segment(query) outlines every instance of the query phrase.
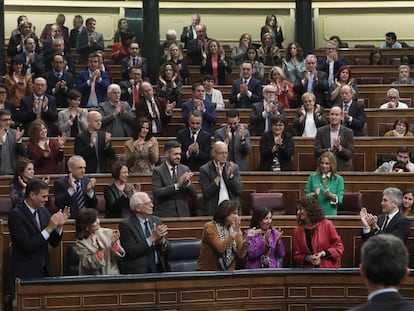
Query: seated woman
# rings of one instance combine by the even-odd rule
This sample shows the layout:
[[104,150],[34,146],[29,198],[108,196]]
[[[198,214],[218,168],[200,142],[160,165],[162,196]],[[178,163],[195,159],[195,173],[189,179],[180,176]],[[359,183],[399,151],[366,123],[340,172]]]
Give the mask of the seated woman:
[[26,185],[28,181],[34,178],[34,167],[33,162],[27,159],[23,159],[18,161],[16,171],[13,180],[10,185],[10,196],[12,204],[12,208],[15,208],[21,205],[25,199],[25,191]]
[[280,52],[278,48],[275,44],[272,35],[269,33],[265,33],[263,36],[262,40],[262,44],[261,46],[258,50],[258,54],[259,58],[264,65],[269,66],[280,66],[282,65],[282,61],[280,56]]
[[20,106],[20,102],[23,97],[31,95],[33,93],[32,86],[32,78],[31,74],[27,74],[24,65],[24,59],[20,56],[15,56],[12,60],[10,67],[9,73],[5,75],[5,83],[8,90],[7,96],[8,100],[14,104],[18,107]]
[[329,39],[330,41],[334,41],[338,49],[339,48],[348,48],[348,43],[342,41],[339,36],[335,35],[332,35]]
[[235,65],[240,66],[243,62],[244,56],[247,51],[247,49],[251,46],[252,42],[251,35],[247,33],[243,33],[240,37],[238,46],[234,46],[232,50],[232,54],[231,58]]
[[[188,64],[184,57],[180,46],[176,44],[171,44],[169,47],[169,53],[167,54],[166,61],[170,61],[175,64],[177,69],[180,74],[182,83],[185,84],[190,84],[188,83],[189,77],[189,69]],[[178,102],[177,105],[179,104]]]
[[288,80],[292,83],[294,83],[299,72],[304,72],[306,69],[303,55],[303,51],[300,45],[296,42],[291,42],[287,47],[285,53],[285,57],[283,60],[283,69],[285,73]]
[[282,43],[284,40],[282,29],[280,25],[279,25],[277,21],[277,17],[273,14],[270,14],[266,16],[265,25],[261,27],[261,41],[266,33],[270,34],[275,44],[279,49],[283,48]]
[[414,201],[414,190],[405,190],[404,192],[403,190],[403,195],[402,206],[401,210],[405,217],[406,216],[410,216],[414,215],[414,207],[413,209]]
[[260,60],[258,54],[258,52],[255,47],[251,46],[247,48],[246,52],[243,57],[243,62],[245,61],[249,61],[252,65],[253,69],[253,73],[252,75],[253,77],[262,81],[264,80],[264,65]]
[[[130,216],[131,212],[129,204],[129,201],[133,194],[135,190],[134,186],[128,183],[128,178],[129,174],[127,165],[122,161],[116,161],[112,166],[112,176],[114,180],[112,184],[105,186],[104,190],[105,206],[105,218],[124,218]],[[140,186],[138,183],[136,192],[140,190]]]
[[133,139],[127,141],[124,146],[125,160],[128,167],[131,173],[135,173],[152,174],[152,171],[159,159],[158,142],[156,138],[152,136],[151,123],[147,118],[140,118],[137,122],[136,130],[133,134]]
[[66,139],[66,134],[64,133],[56,139],[57,138],[50,139],[47,135],[48,132],[47,127],[43,120],[37,119],[30,124],[29,131],[29,142],[27,146],[27,155],[29,159],[33,161],[36,174],[58,174],[62,171],[60,162],[64,159],[64,146]]
[[182,87],[180,79],[180,74],[177,68],[173,62],[168,61],[161,65],[161,66],[157,83],[156,92],[157,96],[164,98],[171,103],[175,102],[176,103],[181,103],[181,97]]
[[340,91],[343,85],[347,85],[346,84],[351,86],[355,92],[354,98],[355,100],[358,96],[358,88],[354,78],[352,78],[351,73],[351,69],[347,66],[341,66],[338,70],[335,76],[335,83],[334,88],[331,94],[332,107],[334,105],[342,105],[343,102],[340,95]]
[[202,64],[200,68],[200,74],[209,74],[213,76],[216,84],[221,85],[227,85],[226,74],[232,73],[232,68],[230,63],[226,59],[225,53],[217,40],[211,39],[207,45],[207,51],[202,51]]
[[101,228],[100,223],[96,209],[88,208],[84,208],[80,210],[75,222],[76,228],[76,251],[79,257],[79,275],[100,275],[119,274],[118,261],[125,256],[125,252],[120,243],[119,238],[119,232],[117,229]]
[[369,55],[369,65],[377,66],[382,65],[383,65],[383,61],[382,52],[377,48],[376,48],[372,50]]
[[239,215],[240,206],[239,202],[230,200],[225,200],[220,203],[212,220],[208,222],[204,225],[203,229],[200,253],[197,264],[197,270],[209,271],[230,270],[235,270],[237,258],[244,258],[250,243],[250,239],[253,235],[253,231],[248,233],[243,241],[243,235],[240,229],[240,219]]
[[287,120],[281,115],[274,115],[271,120],[271,130],[263,133],[260,140],[260,170],[265,171],[289,171],[293,170],[292,157],[295,151],[294,142],[291,135],[284,130],[287,125]]
[[223,101],[223,96],[220,90],[214,88],[214,77],[210,75],[205,75],[203,79],[204,91],[205,89],[204,96],[204,100],[208,100],[209,101],[214,105],[216,110],[221,110],[225,108],[224,99]]
[[70,90],[67,95],[68,103],[68,107],[58,112],[59,130],[63,133],[65,133],[67,137],[76,137],[80,133],[86,130],[88,126],[87,123],[87,118],[88,110],[84,108],[79,107],[81,99],[81,93],[76,90]]
[[277,102],[282,103],[285,109],[289,109],[291,103],[295,103],[297,99],[296,94],[293,89],[292,83],[288,81],[281,67],[274,66],[269,73],[269,83],[275,86],[276,90]]
[[317,170],[309,176],[304,190],[306,196],[314,196],[320,204],[325,215],[337,215],[337,207],[342,203],[344,191],[344,178],[337,173],[336,164],[336,159],[332,152],[325,152],[319,157]]
[[396,137],[413,136],[413,134],[409,129],[409,122],[407,118],[402,117],[398,119],[394,122],[393,129],[388,131],[383,135],[386,137]]
[[297,266],[301,268],[340,268],[341,259],[344,249],[342,241],[333,224],[330,220],[326,219],[318,202],[314,197],[304,197],[297,200],[297,217],[298,225],[294,230],[293,234],[294,250],[293,258]]
[[250,238],[250,244],[247,252],[246,261],[246,269],[267,268],[281,268],[283,258],[285,255],[285,248],[281,238],[283,234],[283,231],[272,228],[271,224],[272,220],[272,212],[266,207],[262,206],[255,209],[251,218],[250,229],[247,229],[244,233],[245,238],[250,231],[254,231],[254,236]]
[[306,92],[302,96],[301,98],[303,105],[299,108],[296,111],[292,127],[296,130],[296,135],[304,137],[315,137],[318,128],[328,123],[324,115],[324,110],[319,104],[315,104],[315,100],[316,98],[314,94]]

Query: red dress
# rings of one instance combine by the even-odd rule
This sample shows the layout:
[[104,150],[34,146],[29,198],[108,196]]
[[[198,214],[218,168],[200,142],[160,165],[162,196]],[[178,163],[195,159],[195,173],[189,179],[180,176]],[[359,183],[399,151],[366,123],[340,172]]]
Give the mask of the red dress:
[[61,173],[61,166],[59,162],[63,160],[64,156],[63,151],[58,151],[59,147],[57,139],[49,139],[49,146],[51,151],[48,157],[44,157],[44,149],[40,148],[38,145],[31,142],[27,145],[27,154],[28,158],[34,162],[35,174],[57,174]]

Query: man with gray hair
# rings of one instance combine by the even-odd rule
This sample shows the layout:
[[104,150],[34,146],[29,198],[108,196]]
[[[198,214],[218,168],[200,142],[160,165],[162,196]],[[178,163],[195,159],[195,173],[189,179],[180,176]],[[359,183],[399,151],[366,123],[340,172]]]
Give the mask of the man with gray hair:
[[175,45],[180,46],[180,43],[177,42],[177,34],[175,30],[173,29],[168,29],[165,35],[165,41],[161,46],[161,50],[160,48],[161,53],[161,57],[166,60],[168,55],[169,55],[169,47],[173,44],[177,44]]
[[407,109],[408,107],[408,105],[406,103],[399,101],[400,97],[399,96],[399,91],[395,88],[389,88],[387,92],[387,98],[388,102],[385,103],[380,106],[380,109]]
[[335,42],[331,40],[326,42],[326,56],[321,57],[318,59],[317,70],[325,72],[328,76],[328,84],[331,92],[335,87],[335,76],[338,71],[340,67],[348,65],[345,58],[339,55],[337,50],[337,46]]
[[360,275],[364,278],[369,294],[367,303],[349,310],[350,311],[387,311],[391,310],[406,311],[410,311],[414,310],[414,302],[406,300],[399,293],[397,288],[401,282],[408,278],[410,271],[408,267],[409,259],[408,250],[402,241],[396,237],[390,234],[383,234],[373,237],[363,244],[361,251]]
[[399,68],[399,75],[398,79],[391,83],[394,85],[399,85],[404,84],[413,85],[414,83],[414,79],[410,78],[410,67],[407,65],[400,65]]
[[120,100],[121,94],[121,87],[117,84],[111,84],[108,86],[107,93],[108,101],[102,102],[99,105],[98,110],[102,116],[102,130],[112,133],[112,137],[126,137],[131,136],[131,127],[134,119],[128,102]]
[[167,236],[168,232],[168,226],[164,225],[159,217],[152,215],[154,206],[150,197],[144,192],[135,192],[130,199],[131,216],[123,221],[119,224],[120,238],[121,243],[126,253],[125,257],[120,262],[119,267],[121,273],[126,274],[157,272],[161,272],[165,271],[164,254],[167,248],[168,244]]
[[404,242],[406,242],[409,234],[410,226],[409,220],[401,213],[400,208],[402,204],[402,197],[403,197],[401,189],[391,187],[384,189],[381,202],[382,214],[378,217],[368,212],[366,208],[362,208],[360,212],[361,222],[363,227],[362,238],[364,241],[377,234],[388,233],[392,234],[399,238]]

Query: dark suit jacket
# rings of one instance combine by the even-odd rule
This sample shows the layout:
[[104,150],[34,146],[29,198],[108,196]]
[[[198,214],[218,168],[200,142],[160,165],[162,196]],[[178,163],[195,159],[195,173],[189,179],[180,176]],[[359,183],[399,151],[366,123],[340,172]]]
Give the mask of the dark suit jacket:
[[366,304],[351,309],[348,311],[388,311],[392,310],[405,311],[410,311],[414,310],[414,302],[412,301],[404,300],[400,293],[390,292],[381,293],[372,297]]
[[[180,39],[180,41],[184,43],[184,47],[187,48],[188,42],[194,39],[196,39],[196,35],[195,37],[193,32],[193,28],[192,24],[191,26],[187,26],[183,27],[183,30]],[[189,31],[189,28],[191,28],[191,31]]]
[[[17,161],[19,156],[26,158],[27,154],[26,149],[23,143],[16,143],[16,130],[10,128],[8,131],[5,142],[0,145],[0,175],[13,175],[16,171],[16,167]],[[6,157],[9,159],[11,166],[2,168],[2,163]],[[3,151],[4,148],[4,153]]]
[[230,104],[235,105],[235,108],[251,108],[253,103],[258,102],[262,99],[262,82],[258,79],[251,77],[248,84],[248,89],[252,92],[252,96],[250,98],[246,95],[241,96],[239,100],[237,99],[237,95],[240,91],[240,85],[245,81],[241,78],[234,80],[232,84],[232,88],[229,100]]
[[[70,53],[71,52],[65,52],[62,56],[66,62],[67,64],[67,71],[68,71],[74,75],[75,75],[75,66],[73,58]],[[46,72],[53,69],[53,68],[51,63],[53,58],[54,52],[50,57],[45,60],[45,72]]]
[[[166,163],[164,163],[154,169],[152,176],[152,189],[155,202],[155,208],[154,213],[160,217],[189,217],[190,213],[188,205],[186,200],[189,195],[195,198],[196,194],[196,190],[192,184],[184,186],[176,190],[171,175],[171,173]],[[179,164],[177,167],[177,181],[186,172],[190,170],[186,165]]]
[[[263,118],[262,112],[264,111],[264,103],[265,102],[261,101],[260,102],[254,103],[251,108],[250,121],[251,125],[255,126],[254,127],[252,135],[256,136],[261,136],[264,132],[265,130],[266,120],[267,119]],[[283,104],[279,103],[277,108],[280,115],[285,115],[284,107]],[[271,126],[271,119],[274,114],[275,113],[271,112],[269,118],[269,130]]]
[[[77,199],[75,193],[71,197],[68,192],[69,184],[69,176],[65,176],[58,179],[54,181],[54,188],[55,204],[57,208],[63,210],[65,206],[70,207],[70,218],[74,219],[77,217],[79,210]],[[81,181],[81,185],[84,198],[85,206],[87,208],[96,208],[97,202],[97,198],[95,192],[91,199],[87,194],[87,185],[91,179],[88,177],[83,177]]]
[[[351,105],[349,108],[348,115],[353,117],[351,122],[348,120],[350,119],[344,120],[343,125],[353,130],[354,136],[365,136],[367,135],[364,130],[364,127],[366,118],[365,114],[364,105],[355,100],[353,100]],[[343,106],[344,105],[338,105],[342,110]]]
[[[48,88],[47,89],[46,94],[55,96],[56,100],[56,104],[58,108],[64,108],[68,107],[67,93],[75,88],[75,80],[73,76],[70,72],[64,71],[62,77],[59,79],[56,77],[55,72],[52,70],[44,73],[43,77],[46,79]],[[56,83],[63,80],[66,81],[67,88],[65,89],[60,88],[57,92],[53,93],[53,89],[55,89]]]
[[[110,171],[109,168],[108,160],[111,160],[116,156],[111,144],[108,148],[105,148],[105,132],[101,131],[98,131],[98,153],[99,157],[98,159],[95,146],[91,147],[90,144],[90,139],[91,135],[88,129],[80,133],[75,139],[75,154],[83,157],[87,165],[86,169],[86,173],[105,173]],[[98,162],[99,163],[100,171],[97,170]]]
[[[89,70],[87,69],[80,72],[77,77],[76,83],[76,87],[82,94],[81,107],[86,107],[90,95],[91,87],[87,82],[90,78]],[[95,81],[95,90],[98,102],[99,103],[107,100],[107,88],[110,83],[109,74],[105,71],[101,71],[101,78],[102,78],[101,82]]]
[[[121,61],[121,77],[126,80],[130,79],[129,78],[129,69],[128,65],[131,58],[129,55],[128,57],[124,57]],[[142,71],[142,78],[147,77],[148,75],[148,62],[146,58],[145,57],[141,57],[142,59],[142,63],[141,67]]]
[[[220,59],[218,62],[217,72],[218,78],[218,84],[221,85],[225,85],[227,84],[226,77],[226,73],[231,73],[232,71],[231,63],[227,62],[227,66],[226,67]],[[205,66],[201,65],[200,69],[200,73],[203,74],[208,74],[212,75],[213,74],[212,61],[211,56],[207,56],[206,62]]]
[[[145,273],[149,272],[149,252],[152,248],[147,244],[145,235],[143,231],[137,215],[134,215],[124,220],[119,224],[120,238],[120,242],[126,253],[124,258],[119,263],[120,272],[123,274],[130,274]],[[156,246],[157,253],[164,272],[165,270],[164,253],[166,249],[166,245],[161,245],[157,243]],[[150,227],[152,228],[154,223],[161,226],[162,222],[159,217],[150,215],[148,219]]]
[[[130,107],[132,108],[134,104],[133,91],[133,89],[131,89],[131,85],[128,79],[123,81],[121,81],[118,83],[121,89],[121,101],[126,101],[128,102]],[[139,94],[138,93],[138,97],[141,101],[142,98],[139,98]]]
[[[401,239],[405,244],[408,238],[410,227],[410,223],[408,219],[400,212],[398,212],[387,225],[384,231],[379,231],[375,232],[371,231],[367,234],[362,233],[362,238],[364,241],[373,235],[381,233],[387,233],[392,234]],[[378,226],[381,228],[385,220],[386,216],[385,214],[381,214],[378,218]]]
[[[161,128],[161,133],[157,133],[162,135],[166,135],[167,126],[171,119],[171,115],[167,116],[165,112],[166,110],[166,101],[164,98],[158,97],[154,97],[155,104],[156,104],[160,114]],[[145,99],[141,98],[139,102],[135,107],[135,113],[137,121],[140,117],[144,117],[148,119],[149,119],[152,123],[153,119],[149,111],[147,103]]]
[[86,28],[83,28],[81,33],[78,35],[77,39],[76,48],[79,54],[80,54],[79,61],[80,64],[86,64],[88,59],[88,55],[99,50],[104,50],[104,43],[103,36],[101,33],[95,32],[92,34],[96,41],[96,42],[90,45],[89,44],[88,32],[87,32]]
[[105,218],[120,218],[130,216],[131,210],[129,204],[129,198],[133,195],[133,191],[128,192],[128,196],[126,197],[123,192],[120,191],[114,183],[110,184],[111,185],[106,185],[104,189],[105,207]]
[[56,231],[52,232],[48,240],[44,239],[40,232],[49,224],[50,214],[47,208],[39,208],[39,217],[41,230],[37,226],[36,219],[24,202],[22,205],[11,210],[8,219],[8,224],[12,243],[11,264],[9,268],[12,269],[12,276],[26,279],[35,278],[40,278],[51,275],[49,258],[48,245],[55,247],[59,244],[61,237]]
[[193,39],[188,41],[187,48],[187,58],[188,56],[191,60],[191,65],[201,65],[202,63],[202,56],[201,49],[199,45],[199,40],[196,38]]
[[[79,34],[79,30],[74,28],[70,30],[70,37],[69,39],[70,43],[70,47],[72,48],[76,48],[77,40]],[[81,31],[85,28],[83,26]]]
[[[35,53],[34,56],[34,61],[30,66],[30,73],[33,74],[34,78],[42,76],[45,70],[45,67],[43,59],[39,54]],[[27,54],[24,52],[20,53],[17,55],[22,58],[24,63],[25,64],[26,64],[26,60]],[[25,65],[26,73],[29,66]]]
[[181,163],[189,167],[192,172],[198,172],[201,166],[206,163],[210,160],[211,152],[211,138],[210,134],[202,129],[198,133],[196,142],[198,143],[199,147],[199,154],[191,154],[188,158],[187,155],[188,147],[193,143],[189,128],[187,127],[180,130],[177,135],[177,139],[181,144],[181,148],[182,152],[181,157]]
[[[202,129],[206,131],[211,135],[213,134],[213,126],[217,121],[217,117],[215,107],[211,102],[204,100],[203,101],[205,107],[205,111],[202,114]],[[194,110],[194,103],[193,99],[192,99],[183,103],[182,108],[182,115],[183,121],[188,127],[188,116],[191,111]]]
[[[318,81],[313,81],[313,93],[316,98],[316,103],[326,108],[332,107],[330,101],[327,101],[325,97],[325,92],[328,92],[329,90],[328,82],[326,73],[322,71],[318,71]],[[294,103],[291,103],[291,108],[296,108],[301,106],[302,104],[301,98],[304,93],[307,92],[308,83],[302,84],[302,80],[303,80],[306,72],[299,72],[294,83],[293,89],[297,95],[297,102],[295,106]]]
[[284,130],[282,134],[283,144],[277,152],[272,152],[272,149],[275,144],[274,139],[274,135],[271,129],[270,131],[263,133],[260,140],[260,170],[266,171],[270,171],[273,160],[276,155],[278,155],[278,157],[282,171],[289,171],[293,170],[293,166],[292,157],[295,151],[294,140],[293,142],[292,136],[285,131]]
[[[18,122],[21,122],[25,131],[25,135],[28,135],[28,131],[30,123],[36,119],[36,114],[33,110],[34,96],[30,95],[22,98],[20,105],[20,110],[16,114],[16,118]],[[41,119],[45,122],[48,127],[48,137],[54,137],[58,135],[58,131],[56,123],[58,119],[58,115],[56,105],[55,97],[50,95],[45,95],[48,99],[48,106],[47,110],[42,110],[41,115]]]
[[[329,75],[329,63],[327,63],[327,57],[325,56],[321,57],[319,57],[317,61],[317,71],[322,71]],[[339,56],[337,61],[334,62],[334,77],[338,71],[340,67],[348,65],[347,64],[347,62],[345,58],[341,56]]]
[[[53,41],[51,37],[48,38],[42,42],[43,46],[43,55],[45,60],[49,60],[51,57],[55,52],[54,48],[53,47]],[[66,53],[70,53],[70,44],[68,40],[68,39],[65,38],[64,41],[64,52]]]
[[[18,46],[21,45],[22,39],[20,32],[19,32],[14,35],[10,37],[10,38],[8,46],[7,51],[8,56],[13,57],[17,55],[18,54],[23,52],[23,48],[18,49]],[[38,55],[39,54],[41,53],[41,49],[39,44],[39,40],[37,36],[36,36],[34,32],[32,32],[29,37],[33,38],[35,42],[36,46],[35,51]]]
[[[352,160],[354,149],[354,139],[352,130],[349,129],[343,126],[341,126],[339,131],[339,135],[341,139],[341,146],[343,147],[341,152],[335,150],[334,154],[337,160],[337,171],[351,171],[353,168]],[[331,148],[330,129],[330,124],[318,128],[315,140],[315,144],[314,151],[315,157],[319,158],[324,152]]]
[[[210,161],[204,165],[200,167],[200,171],[199,180],[201,189],[203,193],[203,205],[201,209],[201,215],[208,216],[212,216],[215,214],[218,204],[220,187],[216,184],[214,180],[217,175],[216,167],[213,161]],[[233,173],[234,177],[230,180],[227,175],[227,171],[229,163],[230,162],[226,162],[223,169],[223,178],[225,182],[228,193],[231,200],[238,200],[243,190],[240,178],[240,173],[239,168],[237,164],[233,164],[234,166]]]

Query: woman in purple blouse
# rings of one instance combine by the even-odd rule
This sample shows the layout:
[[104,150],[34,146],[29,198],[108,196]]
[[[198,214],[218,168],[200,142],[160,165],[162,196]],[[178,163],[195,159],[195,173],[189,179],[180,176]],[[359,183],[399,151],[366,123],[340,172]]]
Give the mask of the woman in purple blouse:
[[267,268],[282,268],[282,260],[285,255],[285,248],[281,239],[283,231],[272,228],[271,224],[272,220],[272,211],[265,207],[259,207],[254,210],[251,220],[250,229],[247,229],[244,233],[245,237],[250,230],[254,230],[256,234],[250,239],[250,244],[247,252],[246,261],[246,269]]

